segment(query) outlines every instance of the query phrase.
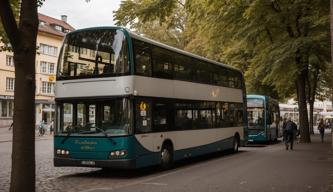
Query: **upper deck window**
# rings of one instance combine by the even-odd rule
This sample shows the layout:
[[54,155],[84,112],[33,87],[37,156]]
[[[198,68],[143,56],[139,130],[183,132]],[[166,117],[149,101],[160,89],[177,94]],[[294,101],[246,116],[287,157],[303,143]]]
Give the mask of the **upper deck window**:
[[99,29],[95,30],[82,31],[70,34],[66,38],[61,53],[59,61],[58,78],[89,78],[94,77],[117,76],[129,74],[129,67],[127,47],[126,38],[122,31],[109,29]]

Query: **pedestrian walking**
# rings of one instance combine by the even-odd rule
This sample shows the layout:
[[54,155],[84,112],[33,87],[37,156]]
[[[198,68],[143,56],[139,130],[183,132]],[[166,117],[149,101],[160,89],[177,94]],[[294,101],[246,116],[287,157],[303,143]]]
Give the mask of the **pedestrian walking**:
[[39,136],[43,136],[45,133],[45,123],[43,119],[40,123],[39,128]]
[[50,123],[49,127],[50,135],[52,135],[54,130],[54,121],[53,119]]
[[291,119],[291,117],[289,117],[287,121],[284,123],[283,124],[283,129],[284,139],[286,150],[288,150],[290,144],[290,150],[293,150],[294,140],[297,130],[297,126]]
[[319,120],[318,129],[320,133],[321,140],[322,144],[324,140],[325,127],[323,119],[321,119]]

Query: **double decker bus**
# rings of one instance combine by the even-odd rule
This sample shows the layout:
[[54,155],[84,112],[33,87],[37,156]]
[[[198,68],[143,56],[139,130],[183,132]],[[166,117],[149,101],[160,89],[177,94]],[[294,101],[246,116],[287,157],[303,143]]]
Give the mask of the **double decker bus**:
[[246,141],[246,98],[244,80],[241,72],[234,68],[157,42],[132,33],[124,28],[116,27],[101,27],[78,30],[67,34],[62,47],[57,71],[56,94],[56,130],[54,138],[54,166],[77,166],[123,168],[140,168],[155,165],[160,165],[164,168],[168,168],[174,161],[227,149],[238,151],[238,147]]
[[247,95],[248,129],[248,142],[266,142],[277,141],[278,137],[282,136],[282,131],[280,128],[280,119],[279,102],[267,96],[263,95]]

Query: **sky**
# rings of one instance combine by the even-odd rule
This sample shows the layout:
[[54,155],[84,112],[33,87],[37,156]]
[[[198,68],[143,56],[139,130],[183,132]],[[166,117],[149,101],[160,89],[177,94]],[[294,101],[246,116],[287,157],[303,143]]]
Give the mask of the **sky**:
[[52,17],[59,19],[61,15],[68,15],[67,22],[71,25],[76,29],[99,26],[107,26],[114,25],[113,16],[113,12],[119,8],[121,0],[92,0],[88,3],[84,0],[45,0],[45,1],[38,11],[43,14]]

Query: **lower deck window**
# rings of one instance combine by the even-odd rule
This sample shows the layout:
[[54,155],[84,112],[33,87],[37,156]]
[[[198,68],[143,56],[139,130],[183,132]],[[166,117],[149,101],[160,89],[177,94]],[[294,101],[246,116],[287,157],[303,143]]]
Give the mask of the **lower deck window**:
[[177,130],[183,130],[217,128],[243,126],[243,119],[245,111],[242,103],[217,102],[197,101],[176,100],[168,99],[161,99],[135,98],[136,128],[136,133],[159,132]]

